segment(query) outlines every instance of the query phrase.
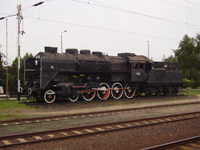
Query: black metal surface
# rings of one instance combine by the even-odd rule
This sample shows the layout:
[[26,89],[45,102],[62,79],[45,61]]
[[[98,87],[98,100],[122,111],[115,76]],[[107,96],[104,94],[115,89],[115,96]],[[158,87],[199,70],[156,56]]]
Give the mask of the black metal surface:
[[[66,49],[66,53],[57,53],[57,48],[51,47],[45,47],[45,52],[41,52],[37,54],[35,58],[27,59],[25,63],[25,89],[30,89],[34,92],[30,93],[38,99],[44,97],[45,92],[48,90],[54,91],[57,98],[62,97],[69,97],[77,93],[81,93],[79,88],[74,89],[73,86],[68,86],[63,89],[63,85],[74,85],[81,84],[81,86],[87,85],[91,85],[91,88],[93,84],[96,86],[103,82],[108,84],[111,88],[115,82],[119,82],[124,88],[126,84],[130,84],[132,88],[133,87],[144,91],[149,87],[159,88],[162,89],[158,91],[171,92],[177,92],[176,88],[182,85],[182,72],[178,70],[178,63],[154,62],[144,56],[138,56],[133,53],[119,53],[118,56],[109,56],[105,55],[101,52],[92,52],[92,56],[90,50],[81,50],[79,55],[78,49]],[[154,94],[150,91],[156,91],[156,90],[147,89],[149,94]],[[87,90],[85,86],[85,89],[80,90]],[[165,88],[170,90],[166,91]],[[60,86],[62,82],[62,88]]]

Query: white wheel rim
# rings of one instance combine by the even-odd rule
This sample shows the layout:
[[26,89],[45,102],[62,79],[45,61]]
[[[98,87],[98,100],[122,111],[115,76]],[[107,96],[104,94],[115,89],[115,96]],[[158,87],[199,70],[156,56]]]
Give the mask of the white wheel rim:
[[[111,94],[114,99],[120,99],[121,98],[123,94],[123,90],[122,89],[121,93],[118,92],[120,92],[120,89],[117,87],[115,86],[119,85],[121,89],[122,88],[124,87],[118,82],[117,82],[113,84],[112,87],[113,90],[111,90]],[[120,96],[115,96],[114,93],[115,92],[120,94],[118,95]]]
[[78,100],[79,96],[80,95],[77,96],[69,97],[69,100],[72,102],[76,102]]
[[[96,94],[96,92],[91,92],[87,93],[83,93],[82,96],[85,101],[89,101],[93,100]],[[90,94],[93,93],[90,98],[85,97],[88,96],[83,94],[88,94],[89,95]]]
[[[135,90],[136,92],[135,88],[133,92],[132,89],[131,88],[127,83],[124,90],[125,97],[126,96],[128,98],[132,98],[135,94]],[[131,93],[130,97],[129,94],[127,94],[126,90],[129,90],[127,91]],[[130,92],[132,91],[132,93]]]
[[[45,100],[45,102],[47,102],[47,103],[53,103],[55,100],[56,98],[55,92],[53,90],[49,90],[45,92],[45,94],[44,94],[44,100]],[[48,100],[47,98],[52,99],[52,100]],[[51,96],[53,96],[51,97]],[[52,98],[52,97],[54,97]]]
[[[107,87],[106,89],[105,87],[106,90],[102,91],[97,91],[97,95],[99,99],[104,100],[105,100],[109,97],[110,93],[110,90],[107,90],[107,89],[110,89],[109,85],[106,83],[101,83],[99,86],[99,87],[103,85]],[[102,94],[99,92],[103,92],[101,93],[104,94],[102,98],[100,94]]]

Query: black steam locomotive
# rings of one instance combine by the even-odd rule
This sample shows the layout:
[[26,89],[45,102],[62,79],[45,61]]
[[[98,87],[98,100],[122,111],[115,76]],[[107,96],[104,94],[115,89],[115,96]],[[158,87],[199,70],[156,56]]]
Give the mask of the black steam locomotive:
[[175,94],[179,92],[179,88],[182,84],[182,72],[178,70],[178,63],[160,62],[154,62],[145,56],[137,55],[133,53],[119,53],[118,56],[109,56],[105,55],[101,52],[92,52],[89,50],[80,50],[80,55],[77,49],[66,49],[66,53],[57,53],[57,48],[51,47],[45,47],[45,52],[39,52],[35,58],[28,58],[25,62],[25,87],[28,93],[33,96],[38,100],[43,100],[48,103],[51,103],[59,99],[65,99],[73,102],[77,101],[80,96],[86,101],[90,101],[97,97],[102,100],[105,100],[112,96],[115,99],[119,99],[123,96],[131,98],[135,95],[141,95],[143,92],[147,95],[151,95],[166,94],[170,93]]

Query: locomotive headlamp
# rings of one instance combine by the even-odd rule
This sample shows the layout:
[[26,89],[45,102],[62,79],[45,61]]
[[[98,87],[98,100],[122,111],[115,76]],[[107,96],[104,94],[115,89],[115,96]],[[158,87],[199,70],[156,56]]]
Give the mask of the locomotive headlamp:
[[35,65],[38,65],[38,61],[36,59],[35,61]]

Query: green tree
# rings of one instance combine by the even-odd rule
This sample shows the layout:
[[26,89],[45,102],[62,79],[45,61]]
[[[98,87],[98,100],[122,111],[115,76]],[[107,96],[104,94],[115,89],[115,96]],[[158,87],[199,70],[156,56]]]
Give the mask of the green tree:
[[6,70],[4,66],[5,61],[4,63],[3,58],[5,58],[5,56],[1,51],[0,54],[0,86],[2,86],[5,92],[6,86]]
[[[17,92],[17,88],[18,74],[18,58],[16,57],[12,63],[12,64],[9,68],[9,91],[12,92]],[[32,57],[34,56],[30,53],[31,54],[26,53],[23,58],[20,59],[20,86],[23,87],[24,85],[24,63],[26,58]]]
[[179,48],[176,50],[174,50],[175,56],[176,57],[178,62],[179,62],[179,67],[183,72],[183,78],[186,78],[190,80],[195,80],[195,81],[199,80],[200,72],[199,73],[200,67],[199,55],[200,53],[200,36],[199,34],[195,37],[197,38],[191,38],[187,35],[184,36],[182,40],[181,40],[179,44]]
[[169,57],[164,59],[163,61],[166,62],[177,62],[177,58],[175,56],[171,55]]

